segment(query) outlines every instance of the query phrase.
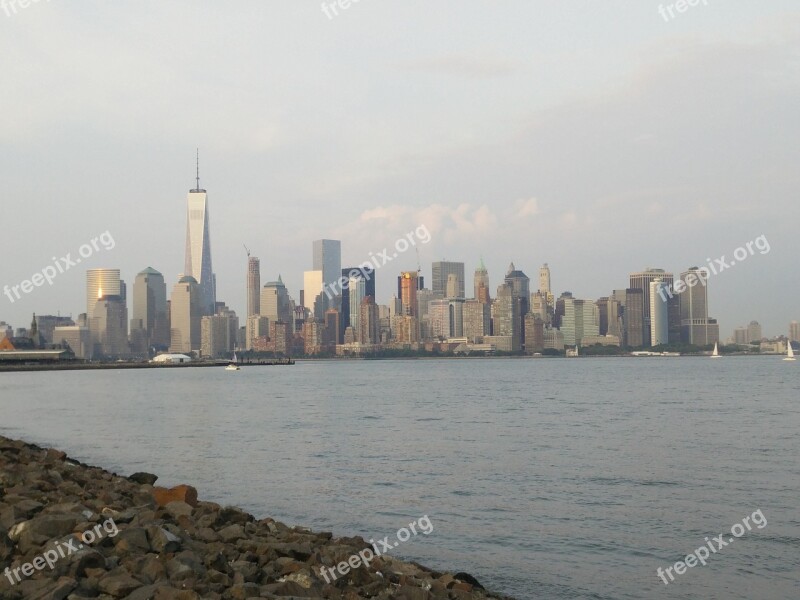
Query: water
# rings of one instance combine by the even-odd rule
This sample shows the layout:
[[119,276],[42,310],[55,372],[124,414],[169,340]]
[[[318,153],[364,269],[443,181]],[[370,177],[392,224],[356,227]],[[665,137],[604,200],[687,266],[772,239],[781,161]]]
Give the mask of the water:
[[[301,362],[292,367],[245,368],[238,372],[210,369],[28,373],[0,373],[0,434],[61,448],[77,459],[126,474],[142,469],[159,474],[161,485],[194,484],[202,499],[240,506],[255,514],[345,535],[380,539],[426,514],[435,528],[402,544],[393,554],[438,568],[471,572],[488,588],[520,598],[593,599],[685,598],[762,600],[799,598],[800,522],[797,505],[800,494],[800,368],[774,357],[720,359],[672,358],[548,360],[460,360]],[[667,586],[656,576],[657,567],[668,567],[720,533],[760,508],[769,524],[749,532]]]

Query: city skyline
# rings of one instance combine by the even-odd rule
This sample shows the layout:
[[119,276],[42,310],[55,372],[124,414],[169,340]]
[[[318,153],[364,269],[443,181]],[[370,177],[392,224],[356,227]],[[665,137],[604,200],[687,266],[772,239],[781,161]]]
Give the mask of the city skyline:
[[[781,0],[762,7],[726,4],[688,13],[666,24],[653,6],[611,4],[590,10],[565,4],[509,2],[502,11],[476,3],[460,4],[461,28],[451,28],[452,12],[411,0],[402,7],[362,4],[331,22],[314,5],[267,8],[246,1],[234,11],[207,3],[149,7],[107,6],[89,16],[69,4],[37,3],[4,22],[0,46],[10,58],[28,43],[42,49],[23,70],[8,68],[5,118],[0,121],[0,145],[4,154],[4,202],[13,217],[0,243],[3,256],[0,285],[16,285],[51,263],[51,257],[73,253],[97,231],[112,231],[117,244],[13,303],[2,297],[0,320],[25,325],[31,313],[74,312],[85,304],[83,274],[87,268],[119,268],[127,282],[148,265],[161,271],[169,288],[184,270],[185,191],[195,178],[195,147],[203,153],[203,183],[210,191],[217,296],[245,317],[243,242],[261,259],[263,281],[281,276],[296,300],[309,264],[307,241],[326,238],[343,240],[342,264],[359,264],[414,226],[426,223],[433,241],[419,250],[427,279],[433,260],[459,260],[467,265],[466,290],[482,254],[495,289],[512,260],[535,282],[538,267],[549,262],[556,294],[569,289],[579,298],[600,298],[626,286],[628,274],[654,265],[676,275],[764,234],[774,250],[718,275],[710,284],[709,302],[724,336],[755,318],[773,336],[797,318],[798,281],[794,259],[797,249],[794,168],[798,161],[797,74],[791,58],[797,37],[784,26],[797,14],[793,3]],[[418,43],[411,53],[400,44],[372,44],[374,30],[398,31],[414,26]],[[413,252],[392,262],[393,273],[379,281],[377,302],[387,303],[396,273],[418,267]],[[134,53],[114,41],[127,38],[131,21],[150,29],[154,40]],[[213,42],[173,35],[187,27],[208,32]],[[134,90],[118,64],[143,75]],[[331,95],[321,108],[315,93],[323,81]],[[60,89],[59,99],[40,96],[43,84]],[[219,43],[232,28],[239,32],[236,46]],[[484,26],[493,21],[507,33],[500,39]],[[555,22],[569,35],[558,35],[544,24]],[[293,44],[313,38],[313,52]],[[61,66],[46,61],[48,55],[64,56]],[[71,35],[77,23],[87,35]],[[422,27],[413,14],[427,15]]]

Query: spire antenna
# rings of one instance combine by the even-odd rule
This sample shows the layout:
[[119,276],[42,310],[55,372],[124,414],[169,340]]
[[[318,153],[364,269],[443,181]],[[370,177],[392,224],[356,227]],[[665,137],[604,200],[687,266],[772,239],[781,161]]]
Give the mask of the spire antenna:
[[199,148],[197,148],[196,167],[196,189],[198,190],[200,189],[200,185],[199,180],[200,182],[199,173]]

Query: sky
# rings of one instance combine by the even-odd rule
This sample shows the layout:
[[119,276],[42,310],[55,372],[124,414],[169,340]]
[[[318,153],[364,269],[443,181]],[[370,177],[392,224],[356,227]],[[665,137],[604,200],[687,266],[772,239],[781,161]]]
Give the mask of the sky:
[[[800,279],[796,262],[800,245],[800,5],[789,0],[758,2],[703,0],[679,13],[670,2],[589,1],[361,0],[333,14],[326,1],[286,0],[131,2],[40,0],[23,7],[9,0],[0,4],[0,202],[4,224],[0,245],[0,286],[15,286],[56,262],[65,270],[19,297],[0,295],[0,321],[27,327],[32,313],[72,315],[85,311],[85,269],[119,267],[131,290],[136,273],[149,266],[163,272],[170,290],[184,269],[187,192],[195,185],[195,152],[199,147],[201,185],[208,190],[217,296],[242,316],[245,312],[246,244],[261,261],[263,283],[281,276],[295,300],[311,265],[313,239],[342,239],[343,267],[364,262],[423,225],[431,241],[415,245],[425,278],[433,260],[465,261],[469,291],[474,270],[483,257],[494,291],[512,261],[534,281],[543,262],[551,267],[554,292],[595,299],[627,286],[629,273],[653,266],[677,273],[722,257],[728,265],[736,249],[763,236],[769,245],[711,277],[708,287],[711,317],[718,318],[723,339],[736,327],[757,319],[767,335],[787,334],[789,320],[800,320]],[[389,303],[399,271],[417,269],[417,252],[413,247],[376,271],[378,303]],[[60,259],[105,232],[114,240],[67,269]]]

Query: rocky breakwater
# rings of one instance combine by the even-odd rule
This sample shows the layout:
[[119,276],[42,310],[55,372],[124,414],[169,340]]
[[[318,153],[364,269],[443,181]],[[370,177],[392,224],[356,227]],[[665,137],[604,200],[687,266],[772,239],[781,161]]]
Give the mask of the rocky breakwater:
[[4,600],[74,600],[88,598],[141,600],[246,599],[255,598],[407,599],[412,600],[502,598],[487,593],[470,575],[442,573],[382,555],[327,584],[320,570],[335,568],[371,546],[361,538],[334,538],[332,534],[288,526],[269,518],[259,520],[239,509],[199,501],[195,489],[185,485],[170,489],[155,487],[156,476],[143,473],[125,477],[73,461],[62,452],[0,437],[0,597]]

